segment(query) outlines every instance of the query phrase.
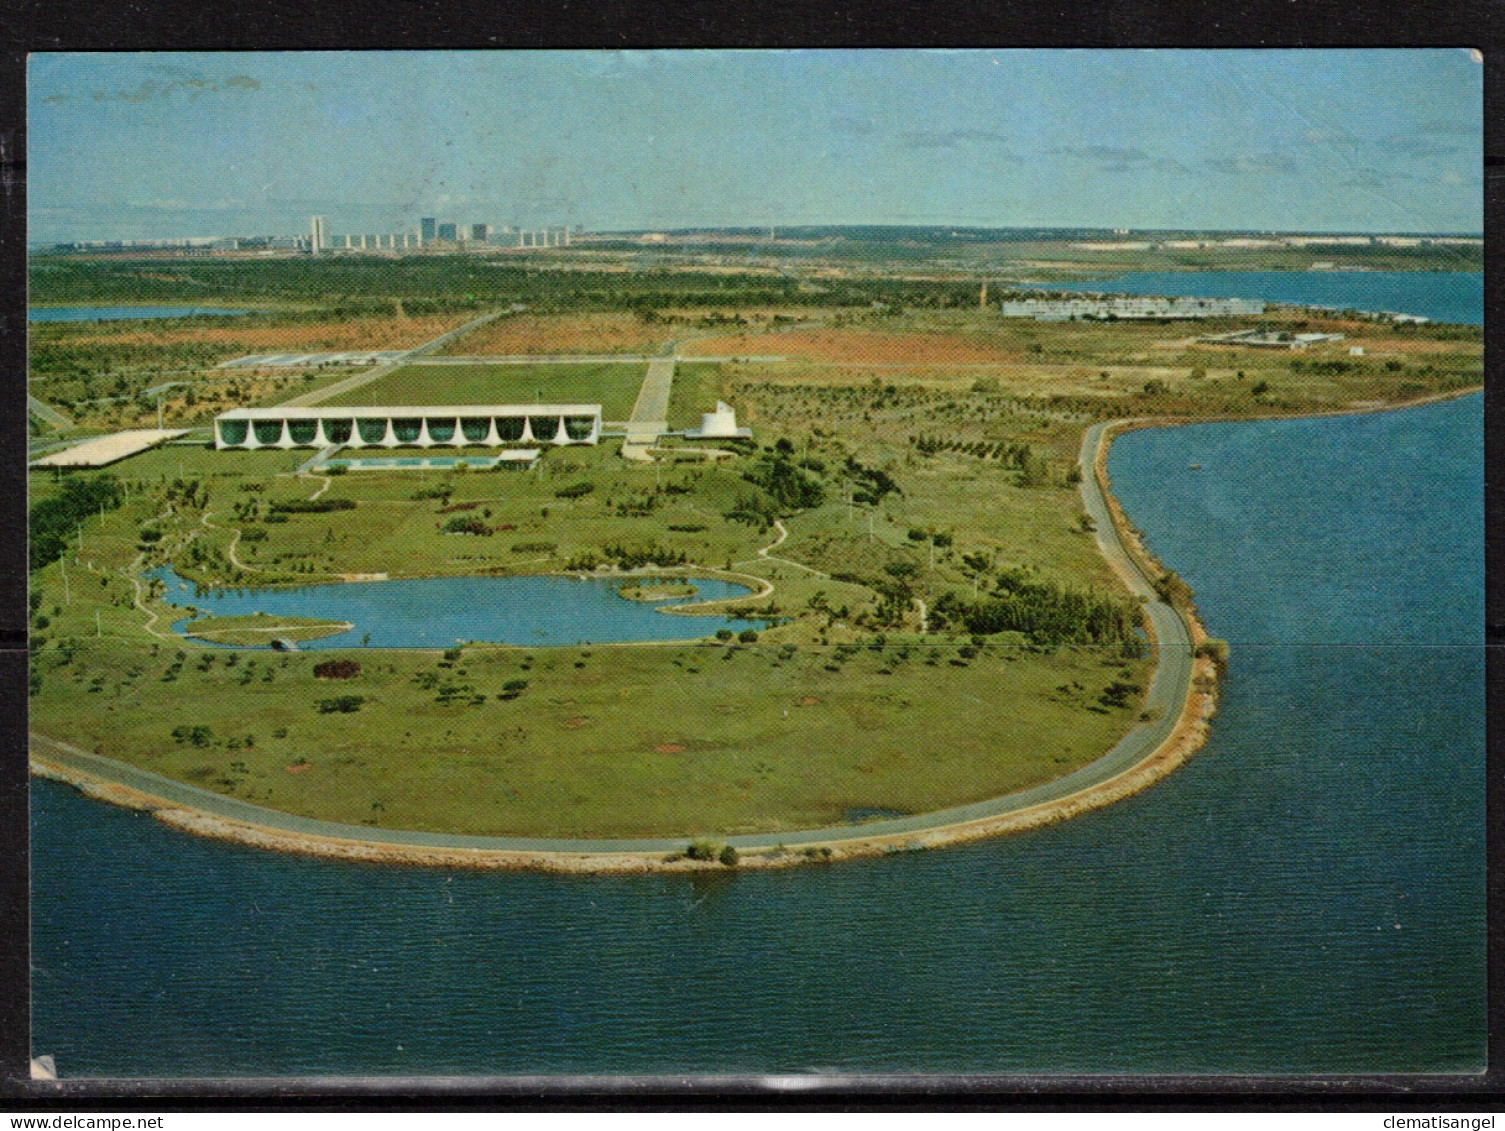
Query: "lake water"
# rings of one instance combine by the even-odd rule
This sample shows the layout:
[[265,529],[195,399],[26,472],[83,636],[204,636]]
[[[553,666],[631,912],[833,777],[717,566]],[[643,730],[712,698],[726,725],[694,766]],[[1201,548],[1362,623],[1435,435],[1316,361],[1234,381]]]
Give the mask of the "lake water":
[[1136,272],[1098,280],[1037,285],[1042,289],[1182,297],[1247,298],[1282,303],[1417,315],[1441,322],[1483,325],[1483,281],[1481,272],[1275,271],[1190,271],[1186,272]]
[[96,803],[50,781],[33,784],[33,1045],[67,1075],[787,1072],[1444,1072],[1482,1069],[1485,1057],[1484,734],[1482,619],[1482,397],[1361,418],[1224,424],[1134,433],[1115,443],[1110,464],[1117,492],[1154,549],[1193,583],[1208,628],[1233,642],[1232,665],[1208,746],[1173,776],[1121,804],[1028,834],[943,850],[766,874],[624,878],[502,874],[353,865],[281,855],[179,835],[146,816]]
[[[543,576],[428,578],[253,589],[200,589],[165,566],[148,574],[166,584],[165,601],[178,607],[191,606],[210,616],[234,616],[262,612],[275,616],[314,617],[353,623],[351,631],[299,644],[300,649],[346,648],[365,644],[377,648],[444,648],[466,641],[545,646],[700,638],[724,629],[764,628],[764,623],[719,616],[685,616],[660,613],[655,610],[698,601],[745,597],[753,591],[749,587],[713,578],[695,578],[696,596],[648,603],[624,599],[616,593],[625,580]],[[172,625],[175,632],[184,632],[190,622],[187,618]]]
[[197,306],[56,306],[56,307],[28,307],[28,321],[37,323],[54,322],[86,322],[120,320],[161,319],[206,316],[230,316],[248,314],[247,310]]

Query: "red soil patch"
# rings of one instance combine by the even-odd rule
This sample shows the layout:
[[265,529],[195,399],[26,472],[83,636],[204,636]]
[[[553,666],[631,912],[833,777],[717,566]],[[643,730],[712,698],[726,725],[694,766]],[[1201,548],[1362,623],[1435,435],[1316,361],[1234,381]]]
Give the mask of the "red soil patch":
[[583,717],[573,717],[564,721],[563,725],[568,729],[578,729],[586,725],[587,720]]
[[808,706],[817,705],[820,701],[817,697],[805,696],[800,701],[800,706]]
[[854,330],[812,329],[780,333],[744,334],[698,339],[685,343],[682,352],[686,356],[758,354],[779,355],[813,361],[933,364],[1022,361],[1022,354],[1017,350],[952,336],[936,334],[901,334]]
[[249,352],[292,351],[339,351],[413,348],[465,322],[471,315],[376,319],[255,327],[209,326],[180,330],[142,330],[116,334],[92,334],[69,338],[78,343],[120,344],[158,346],[192,343],[232,346]]
[[298,774],[306,771],[310,768],[308,763],[289,764],[284,769],[290,774]]
[[446,354],[463,355],[582,353],[628,353],[651,352],[671,337],[667,330],[650,326],[633,314],[600,313],[585,315],[536,316],[532,315],[502,317],[460,338],[441,352]]
[[685,752],[686,747],[679,744],[669,743],[666,743],[655,746],[655,751],[662,754],[677,754]]

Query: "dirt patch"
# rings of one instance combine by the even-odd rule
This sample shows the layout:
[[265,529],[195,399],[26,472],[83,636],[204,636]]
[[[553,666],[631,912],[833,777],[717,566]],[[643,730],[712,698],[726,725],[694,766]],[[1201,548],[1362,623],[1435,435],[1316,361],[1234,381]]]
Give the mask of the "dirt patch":
[[948,335],[911,333],[903,334],[857,330],[813,329],[781,333],[743,334],[698,339],[685,343],[681,352],[685,356],[760,354],[777,355],[814,361],[888,362],[926,364],[981,362],[1020,362],[1024,356],[1019,350]]
[[654,746],[655,751],[662,754],[679,754],[685,752],[687,748],[682,745],[674,743],[665,743]]
[[806,696],[799,701],[799,706],[811,706],[819,704],[820,700],[816,697]]
[[310,768],[310,764],[306,763],[299,763],[295,764],[290,764],[285,767],[286,772],[290,774],[297,774],[305,772]]
[[585,315],[528,315],[502,317],[461,337],[444,349],[442,353],[466,356],[489,355],[577,353],[652,353],[671,337],[666,329],[645,324],[636,314],[601,313]]
[[572,717],[564,721],[563,726],[567,729],[578,729],[586,725],[587,721],[585,717]]
[[231,346],[251,352],[286,351],[339,351],[414,348],[465,322],[471,315],[452,315],[397,319],[389,318],[268,326],[217,325],[168,330],[142,330],[116,334],[92,334],[71,339],[79,343],[146,345],[206,344]]

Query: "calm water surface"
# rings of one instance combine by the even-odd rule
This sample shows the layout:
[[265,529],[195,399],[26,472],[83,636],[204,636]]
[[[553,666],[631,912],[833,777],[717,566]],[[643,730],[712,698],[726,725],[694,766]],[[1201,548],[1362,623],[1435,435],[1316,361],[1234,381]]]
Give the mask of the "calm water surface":
[[197,306],[58,306],[54,307],[32,307],[28,309],[28,322],[84,322],[122,320],[163,319],[204,316],[222,316],[243,315],[250,312],[245,310]]
[[1232,668],[1209,746],[1174,776],[1122,804],[1035,833],[948,850],[767,874],[631,878],[552,877],[341,865],[198,840],[43,780],[34,784],[34,1050],[54,1054],[64,1075],[138,1074],[921,1071],[1280,1072],[1471,1071],[1484,1065],[1482,525],[1481,397],[1421,409],[1324,421],[1212,425],[1129,434],[1112,449],[1114,487],[1154,548],[1194,584],[1210,631],[1233,641]]
[[1042,284],[1045,289],[1169,296],[1243,298],[1373,312],[1403,313],[1427,317],[1434,321],[1483,325],[1483,281],[1481,272],[1275,271],[1193,271],[1189,272],[1136,272],[1094,281]]
[[[323,618],[353,623],[351,631],[300,644],[300,648],[348,648],[364,642],[368,647],[435,648],[470,641],[542,646],[636,641],[696,639],[724,629],[762,628],[764,623],[714,616],[685,616],[660,613],[658,609],[700,601],[744,597],[752,592],[749,587],[713,578],[694,578],[697,593],[692,597],[650,602],[632,601],[617,595],[625,580],[544,576],[428,578],[255,589],[202,589],[164,567],[148,574],[166,584],[165,602],[179,606],[192,606],[208,616],[235,616],[261,612],[276,616]],[[187,631],[191,618],[173,624],[174,632]]]

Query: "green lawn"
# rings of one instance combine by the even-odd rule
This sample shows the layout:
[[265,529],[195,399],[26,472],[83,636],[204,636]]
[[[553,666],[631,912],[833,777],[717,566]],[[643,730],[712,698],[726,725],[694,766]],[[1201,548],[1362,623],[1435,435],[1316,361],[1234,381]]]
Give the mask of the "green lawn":
[[[995,796],[1054,778],[1101,755],[1132,722],[1136,708],[1103,709],[1096,699],[1113,679],[1144,683],[1144,662],[1124,665],[1088,650],[1038,655],[992,644],[969,659],[941,640],[874,647],[683,646],[532,649],[471,647],[452,663],[433,653],[354,650],[286,655],[193,649],[166,683],[172,649],[85,647],[64,665],[54,653],[40,663],[42,687],[32,701],[34,728],[160,773],[279,810],[339,821],[461,833],[582,836],[727,834],[841,823],[862,809],[920,812]],[[362,670],[352,679],[316,679],[314,662],[334,657],[356,659]],[[358,711],[321,713],[318,703],[346,696],[361,697]],[[182,728],[208,726],[196,740]]]
[[678,363],[676,367],[667,416],[668,427],[672,430],[699,427],[702,414],[713,411],[718,400],[726,395],[728,386],[723,377],[721,365],[713,363]]
[[547,403],[601,403],[604,419],[625,420],[631,411],[647,368],[643,364],[576,364],[544,365],[406,366],[373,382],[322,403],[329,406],[428,405]]

